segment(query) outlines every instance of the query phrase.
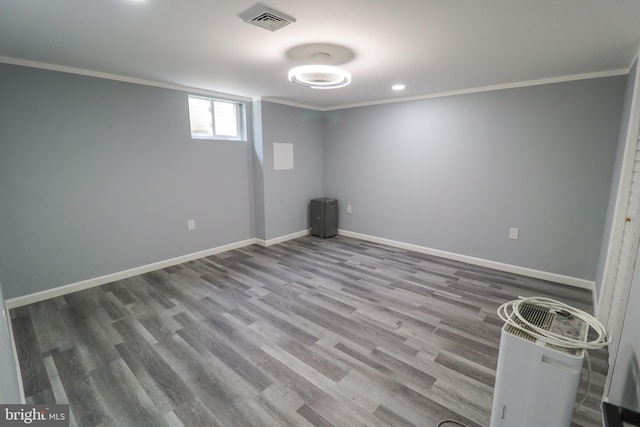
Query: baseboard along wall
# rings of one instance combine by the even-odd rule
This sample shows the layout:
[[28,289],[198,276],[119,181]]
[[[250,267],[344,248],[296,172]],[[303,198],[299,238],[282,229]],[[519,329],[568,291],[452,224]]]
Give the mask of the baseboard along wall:
[[528,268],[464,255],[407,243],[354,232],[340,229],[339,234],[344,236],[373,242],[426,254],[479,266],[485,267],[529,277],[545,280],[590,290],[594,292],[596,282],[583,279]]
[[[11,309],[78,291],[131,277],[205,257],[255,244],[267,247],[273,245],[310,234],[311,230],[307,229],[268,240],[253,238],[173,258],[94,278],[6,300],[7,309]],[[502,271],[554,282],[591,290],[594,296],[594,302],[596,297],[595,288],[595,282],[573,277],[532,269],[463,255],[407,243],[340,229],[338,234],[343,236],[372,242],[471,264],[491,268]]]
[[93,278],[22,296],[5,300],[6,304],[9,309],[15,308],[78,291],[87,289],[131,277],[198,259],[224,252],[235,249],[241,248],[256,243],[256,238],[249,239],[213,248],[165,260]]

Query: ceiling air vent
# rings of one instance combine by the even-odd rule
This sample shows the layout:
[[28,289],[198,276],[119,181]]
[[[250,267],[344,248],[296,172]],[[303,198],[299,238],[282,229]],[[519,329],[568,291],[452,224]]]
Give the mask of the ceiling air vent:
[[296,19],[285,14],[272,9],[260,3],[255,5],[238,15],[246,22],[271,31],[274,31],[284,27],[296,21]]

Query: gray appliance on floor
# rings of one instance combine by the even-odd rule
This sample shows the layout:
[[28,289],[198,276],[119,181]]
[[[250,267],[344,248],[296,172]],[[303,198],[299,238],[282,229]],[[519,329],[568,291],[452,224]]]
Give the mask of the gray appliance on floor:
[[311,234],[315,236],[326,237],[332,237],[338,234],[338,199],[326,198],[311,199],[310,210]]

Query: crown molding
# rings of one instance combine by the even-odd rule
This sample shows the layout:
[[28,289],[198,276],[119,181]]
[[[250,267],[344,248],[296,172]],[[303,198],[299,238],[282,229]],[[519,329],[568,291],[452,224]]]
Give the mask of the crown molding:
[[0,56],[0,63],[34,68],[73,74],[111,80],[135,84],[155,87],[186,92],[194,94],[204,95],[245,102],[250,102],[251,98],[198,88],[169,83],[131,77],[85,69],[54,64],[28,60],[3,56]]
[[454,96],[477,93],[509,89],[543,85],[573,81],[592,79],[625,75],[629,73],[630,68],[623,68],[598,72],[579,74],[549,78],[517,82],[471,88],[420,95],[408,97],[395,98],[358,103],[341,105],[332,107],[323,108],[322,111],[329,111],[360,107],[403,102],[428,99]]
[[272,97],[255,97],[254,100],[258,101],[262,101],[285,105],[299,108],[308,109],[316,111],[326,111],[328,109],[295,102],[283,99]]
[[256,101],[263,101],[322,112],[386,104],[446,97],[493,91],[566,82],[624,75],[629,73],[631,67],[595,72],[524,81],[439,92],[407,97],[402,97],[325,107],[321,107],[299,103],[276,97],[264,97],[260,96],[251,98],[198,88],[137,78],[67,66],[8,57],[0,55],[0,63],[36,68],[118,81],[187,92],[197,94],[218,97],[245,102]]

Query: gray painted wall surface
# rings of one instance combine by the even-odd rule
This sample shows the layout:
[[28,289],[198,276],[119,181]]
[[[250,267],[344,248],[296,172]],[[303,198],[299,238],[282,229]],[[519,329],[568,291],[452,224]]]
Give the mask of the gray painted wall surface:
[[[592,80],[351,109],[323,113],[266,102],[254,102],[254,143],[190,140],[186,93],[23,67],[0,65],[0,195],[0,261],[7,298],[11,298],[254,237],[267,240],[308,229],[308,199],[323,196],[338,197],[341,205],[341,228],[349,230],[501,262],[589,279],[595,275],[615,155],[625,84],[625,77]],[[294,171],[273,171],[273,142],[294,144]],[[520,241],[506,239],[510,226],[521,228]],[[187,232],[186,219],[196,219],[197,231]],[[345,215],[346,204],[353,204],[353,215]]]
[[605,265],[607,253],[609,249],[609,240],[612,229],[613,218],[621,173],[622,165],[628,132],[634,90],[637,70],[637,59],[632,66],[626,80],[626,87],[617,148],[607,210],[605,224],[595,280],[596,295],[600,296],[601,292]]
[[[323,114],[315,111],[262,101],[262,121],[264,200],[265,236],[266,240],[305,230],[310,227],[308,208],[310,199],[323,196],[323,157],[324,125]],[[273,170],[273,143],[294,144],[294,170]]]
[[264,151],[263,147],[262,116],[262,101],[252,101],[253,121],[252,125],[253,129],[253,177],[254,199],[254,207],[255,237],[259,239],[266,240],[265,223],[265,200],[264,191],[265,187],[264,172]]
[[[0,65],[0,195],[0,264],[6,298],[11,298],[239,241],[253,237],[251,210],[253,203],[250,144],[246,142],[191,140],[189,130],[187,93],[120,82],[8,65]],[[187,231],[187,219],[196,219],[196,231]]]
[[6,317],[0,317],[0,403],[21,403],[21,396],[18,381],[18,373],[16,368],[16,364],[12,349],[8,326],[9,318],[9,313],[5,311],[5,301],[3,295],[2,285],[0,282],[0,311],[6,315]]
[[[591,280],[595,277],[611,182],[625,88],[625,76],[513,89],[327,112],[328,125],[325,130],[324,173],[325,192],[341,200],[340,221],[343,229],[475,257]],[[520,228],[520,240],[508,240],[509,227]],[[345,214],[346,203],[354,206],[352,215]]]

